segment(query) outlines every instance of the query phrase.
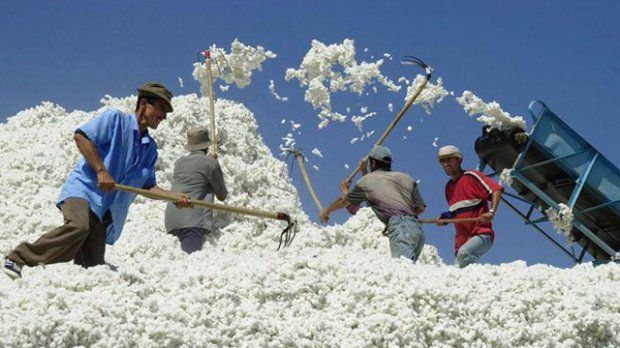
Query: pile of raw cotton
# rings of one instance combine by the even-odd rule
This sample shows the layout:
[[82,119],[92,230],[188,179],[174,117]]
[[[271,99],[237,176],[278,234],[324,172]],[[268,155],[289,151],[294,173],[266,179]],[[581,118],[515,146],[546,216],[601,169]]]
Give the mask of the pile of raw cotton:
[[[517,347],[617,347],[620,343],[620,266],[610,265],[593,268],[588,264],[565,270],[544,266],[527,267],[522,261],[498,266],[475,265],[463,270],[443,264],[432,246],[427,245],[418,264],[390,257],[386,238],[379,236],[382,226],[367,208],[342,225],[323,227],[312,223],[302,210],[295,188],[287,177],[285,165],[263,144],[254,116],[243,105],[219,99],[215,109],[221,144],[219,154],[230,196],[226,204],[290,213],[298,222],[298,233],[290,248],[275,251],[283,222],[215,213],[218,232],[210,236],[203,250],[188,256],[181,251],[177,240],[165,233],[163,226],[164,203],[138,198],[132,207],[121,239],[107,251],[109,265],[83,269],[69,263],[24,269],[22,280],[12,281],[3,274],[0,278],[0,347],[128,347],[272,346],[277,347],[343,346],[348,347]],[[0,126],[0,252],[5,253],[22,240],[33,240],[63,221],[54,204],[59,188],[79,156],[71,137],[74,129],[100,112],[67,111],[48,102],[19,113]],[[161,187],[170,187],[174,160],[184,154],[185,131],[191,126],[208,123],[207,100],[188,94],[173,99],[175,111],[152,133],[159,144],[158,179]],[[137,99],[133,96],[121,99],[105,98],[104,105],[129,111]]]

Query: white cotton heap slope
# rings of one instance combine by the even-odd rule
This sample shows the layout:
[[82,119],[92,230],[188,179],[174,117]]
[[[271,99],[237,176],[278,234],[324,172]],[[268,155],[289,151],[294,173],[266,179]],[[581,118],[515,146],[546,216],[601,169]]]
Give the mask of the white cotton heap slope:
[[[0,346],[14,347],[65,346],[113,347],[126,346],[154,347],[255,346],[292,347],[336,346],[351,347],[425,346],[444,347],[543,347],[618,346],[620,342],[620,266],[611,265],[595,268],[585,265],[566,270],[543,266],[528,267],[522,262],[495,266],[483,265],[461,270],[443,264],[432,246],[425,246],[421,262],[415,265],[390,258],[386,239],[379,236],[382,226],[367,208],[343,225],[320,227],[308,221],[282,162],[274,157],[257,134],[259,130],[251,112],[238,103],[218,99],[216,106],[218,130],[222,144],[219,153],[230,195],[227,204],[288,212],[300,221],[300,229],[291,247],[276,253],[275,248],[283,223],[216,213],[221,234],[210,238],[203,251],[187,256],[181,250],[177,241],[163,232],[163,203],[138,198],[132,207],[125,230],[116,245],[108,249],[107,260],[118,268],[117,272],[104,265],[86,270],[68,263],[25,269],[24,279],[13,282],[0,273]],[[66,111],[50,103],[21,112],[0,127],[0,190],[3,194],[0,209],[0,251],[6,252],[22,240],[33,240],[63,220],[53,204],[60,187],[79,156],[71,138],[74,128],[94,117],[98,112]],[[208,100],[189,94],[172,99],[175,110],[153,135],[160,146],[158,177],[160,186],[169,187],[174,160],[183,154],[184,134],[188,127],[207,123]],[[105,103],[126,110],[132,108],[136,97],[108,98]]]

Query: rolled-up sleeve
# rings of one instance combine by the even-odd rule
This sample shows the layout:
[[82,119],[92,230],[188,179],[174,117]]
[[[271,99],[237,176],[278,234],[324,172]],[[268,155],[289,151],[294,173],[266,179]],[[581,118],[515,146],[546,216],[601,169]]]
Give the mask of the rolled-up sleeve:
[[355,185],[353,189],[349,191],[345,198],[347,202],[356,206],[360,205],[362,202],[366,201],[366,196],[363,190],[359,185]]

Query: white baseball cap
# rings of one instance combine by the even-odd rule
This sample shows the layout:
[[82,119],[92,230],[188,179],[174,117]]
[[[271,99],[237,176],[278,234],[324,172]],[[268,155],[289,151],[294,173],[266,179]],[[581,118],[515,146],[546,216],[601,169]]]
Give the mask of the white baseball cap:
[[453,145],[448,145],[440,148],[438,154],[438,158],[440,161],[443,157],[444,158],[454,157],[463,159],[463,155],[457,147]]

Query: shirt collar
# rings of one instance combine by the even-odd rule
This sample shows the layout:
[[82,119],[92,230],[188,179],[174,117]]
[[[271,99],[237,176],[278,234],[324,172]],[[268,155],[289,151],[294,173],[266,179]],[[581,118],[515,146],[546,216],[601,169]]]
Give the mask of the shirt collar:
[[137,133],[138,137],[140,137],[142,145],[143,144],[147,144],[151,142],[151,138],[149,134],[148,129],[145,131],[144,135],[140,136],[140,131],[139,126],[137,120],[137,116],[134,114],[130,114],[129,116],[131,128],[134,132],[135,133]]

